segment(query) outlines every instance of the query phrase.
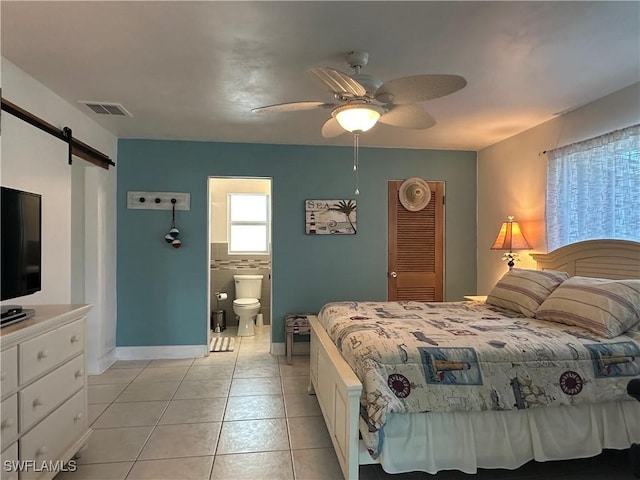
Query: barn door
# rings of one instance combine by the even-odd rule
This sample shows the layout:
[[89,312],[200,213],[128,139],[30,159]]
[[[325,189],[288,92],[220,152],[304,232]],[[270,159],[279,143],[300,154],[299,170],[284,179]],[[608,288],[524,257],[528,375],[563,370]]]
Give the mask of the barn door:
[[399,201],[399,191],[403,181],[388,181],[388,300],[444,301],[444,194],[445,186],[444,182],[427,182],[431,192],[431,200],[425,208],[419,211],[408,211]]

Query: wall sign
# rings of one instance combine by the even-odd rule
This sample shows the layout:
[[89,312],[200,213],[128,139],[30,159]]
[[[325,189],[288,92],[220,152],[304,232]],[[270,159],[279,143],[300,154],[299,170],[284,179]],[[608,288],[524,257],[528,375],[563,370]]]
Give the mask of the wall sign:
[[340,234],[344,234],[348,235],[357,233],[356,220],[356,201],[350,199],[346,200],[305,200],[305,233],[310,235],[319,234],[335,235]]

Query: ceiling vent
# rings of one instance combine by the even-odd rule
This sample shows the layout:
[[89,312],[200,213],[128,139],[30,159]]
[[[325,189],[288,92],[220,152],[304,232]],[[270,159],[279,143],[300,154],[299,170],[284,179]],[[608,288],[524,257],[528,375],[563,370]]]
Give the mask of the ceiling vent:
[[130,117],[132,116],[122,105],[114,103],[99,102],[85,101],[78,102],[85,105],[95,113],[100,115],[121,116],[126,116]]

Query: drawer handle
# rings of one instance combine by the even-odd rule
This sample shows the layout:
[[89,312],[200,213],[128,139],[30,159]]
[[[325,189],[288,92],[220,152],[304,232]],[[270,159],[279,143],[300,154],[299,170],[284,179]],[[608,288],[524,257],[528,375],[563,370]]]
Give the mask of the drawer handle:
[[48,357],[48,351],[46,350],[41,350],[43,351],[39,351],[37,355],[38,360],[44,359]]
[[80,336],[76,334],[77,335],[73,335],[70,340],[72,342],[70,343],[75,343],[79,341],[80,340]]
[[42,401],[38,398],[37,398],[33,400],[32,405],[35,408],[43,405]]
[[0,425],[0,429],[3,429],[12,427],[14,424],[14,422],[12,418],[8,418],[8,419],[3,420]]
[[75,371],[75,377],[76,379],[84,376],[84,370],[82,369]]
[[77,413],[74,417],[74,422],[76,422],[83,418],[83,416],[82,412]]
[[47,451],[48,450],[46,446],[39,447],[35,454],[36,456],[40,456],[45,454]]

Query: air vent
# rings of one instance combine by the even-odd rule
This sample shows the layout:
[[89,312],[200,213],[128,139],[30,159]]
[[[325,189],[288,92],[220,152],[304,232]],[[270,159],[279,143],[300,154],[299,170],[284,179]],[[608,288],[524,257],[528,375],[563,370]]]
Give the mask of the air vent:
[[132,117],[131,115],[122,105],[114,103],[83,101],[78,102],[85,105],[95,113],[101,115],[124,116]]

